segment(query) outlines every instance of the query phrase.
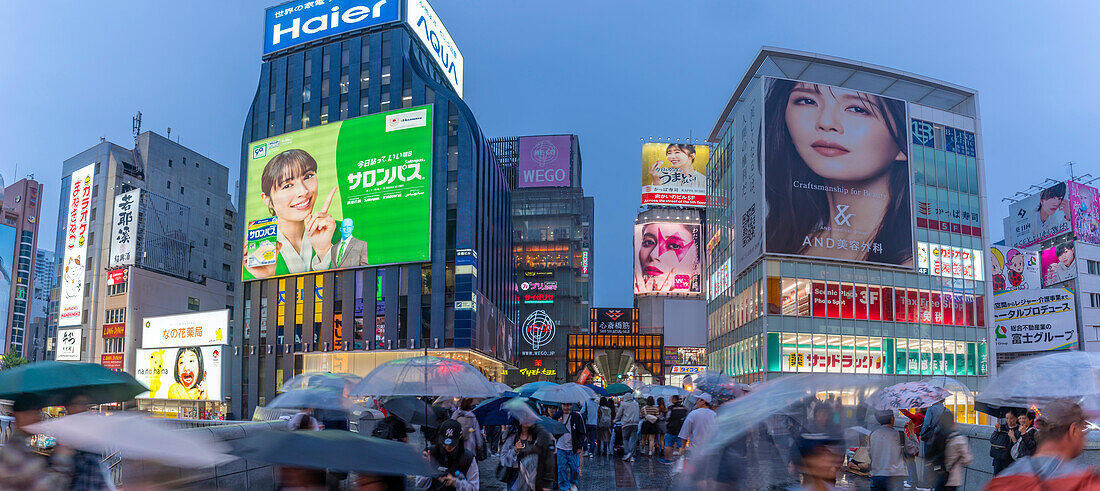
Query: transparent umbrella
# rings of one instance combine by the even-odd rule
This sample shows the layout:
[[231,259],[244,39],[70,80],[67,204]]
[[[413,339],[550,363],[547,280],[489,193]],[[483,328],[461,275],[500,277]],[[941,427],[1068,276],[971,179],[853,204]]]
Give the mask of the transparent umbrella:
[[562,385],[548,386],[541,388],[534,393],[530,398],[546,403],[571,403],[582,404],[593,397],[594,392],[582,386],[575,383],[567,383]]
[[998,375],[991,379],[987,387],[975,397],[978,405],[1002,407],[1016,407],[1025,408],[1035,405],[1041,408],[1044,404],[1057,399],[1072,399],[1079,402],[1085,410],[1092,414],[1100,413],[1100,352],[1063,351],[1016,360],[1000,370]]
[[483,398],[497,397],[500,393],[481,372],[467,363],[452,359],[430,356],[415,357],[395,360],[379,366],[364,377],[351,391],[351,395],[366,396],[432,396]]
[[512,391],[512,388],[508,385],[501,382],[491,382],[491,384],[499,390],[502,395],[505,392]]
[[315,387],[322,387],[343,389],[352,387],[361,380],[361,377],[348,373],[336,373],[313,371],[315,372],[304,372],[293,377],[277,389],[281,392],[287,392],[291,390]]
[[329,388],[313,388],[293,389],[279,394],[266,405],[267,408],[296,409],[310,408],[314,409],[336,411],[347,411],[351,409],[352,401],[343,395],[341,390]]
[[682,397],[686,397],[691,393],[685,389],[679,387],[663,385],[653,385],[642,388],[639,392],[640,392],[642,396],[652,396],[655,398],[666,398],[666,400],[674,395]]

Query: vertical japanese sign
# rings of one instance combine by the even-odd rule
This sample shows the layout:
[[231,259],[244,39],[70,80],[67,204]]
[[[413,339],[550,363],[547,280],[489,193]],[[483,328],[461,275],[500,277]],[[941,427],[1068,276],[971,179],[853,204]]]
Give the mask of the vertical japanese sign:
[[993,314],[993,321],[997,351],[1003,353],[1044,351],[1070,348],[1078,344],[1078,335],[1076,317],[1074,310],[1074,293],[1064,288],[1039,289],[1007,291],[994,297]]
[[763,148],[762,133],[762,88],[760,84],[749,89],[734,115],[732,164],[734,175],[734,225],[735,229],[733,233],[735,256],[734,275],[744,270],[763,254],[764,211],[763,194],[764,181],[762,152]]
[[57,361],[80,361],[81,357],[82,328],[71,328],[69,329],[58,329],[57,339],[56,358]]
[[89,262],[86,254],[94,170],[95,164],[90,164],[73,172],[68,197],[68,209],[63,256],[61,286],[59,302],[59,326],[76,326],[81,325],[85,283],[85,272]]
[[136,252],[136,235],[140,197],[140,189],[135,189],[119,195],[115,198],[110,250],[109,266],[113,267],[134,264]]

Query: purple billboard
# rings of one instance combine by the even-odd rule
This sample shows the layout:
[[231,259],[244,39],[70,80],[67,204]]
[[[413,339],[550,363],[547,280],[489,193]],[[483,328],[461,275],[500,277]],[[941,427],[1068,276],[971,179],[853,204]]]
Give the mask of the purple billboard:
[[571,135],[554,135],[552,136],[532,136],[519,138],[519,156],[517,182],[519,188],[550,187],[567,187],[571,185],[570,174]]

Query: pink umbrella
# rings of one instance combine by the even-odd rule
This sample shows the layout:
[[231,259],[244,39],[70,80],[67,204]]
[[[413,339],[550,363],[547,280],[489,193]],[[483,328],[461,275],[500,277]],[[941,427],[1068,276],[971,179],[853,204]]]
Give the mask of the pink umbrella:
[[909,382],[896,384],[882,389],[871,397],[872,405],[875,409],[886,410],[892,410],[918,408],[925,408],[944,400],[951,395],[951,392],[944,388],[921,381],[919,382]]

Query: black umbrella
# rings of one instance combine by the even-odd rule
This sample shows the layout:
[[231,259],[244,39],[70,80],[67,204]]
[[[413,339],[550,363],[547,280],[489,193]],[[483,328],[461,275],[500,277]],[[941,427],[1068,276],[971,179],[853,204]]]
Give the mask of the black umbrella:
[[88,397],[90,404],[127,401],[149,389],[125,372],[113,371],[94,363],[43,361],[28,364],[0,372],[0,399],[15,400],[24,397],[32,397],[42,406],[64,405],[73,397],[80,395]]
[[985,402],[975,401],[975,409],[977,412],[981,412],[997,418],[1003,418],[1010,409],[1017,415],[1021,414],[1026,410],[1022,408],[1009,406],[1001,406],[984,403]]
[[563,423],[545,416],[541,416],[539,420],[536,424],[549,431],[555,438],[559,437],[567,432],[567,429]]
[[449,418],[445,409],[427,404],[426,402],[414,397],[397,397],[383,403],[383,407],[389,412],[409,424],[426,426],[434,428],[438,428],[442,422]]
[[433,476],[438,474],[415,448],[405,443],[380,439],[340,430],[301,431],[269,430],[262,431],[233,442],[234,449],[230,453],[239,457],[283,466],[385,475],[404,475]]

